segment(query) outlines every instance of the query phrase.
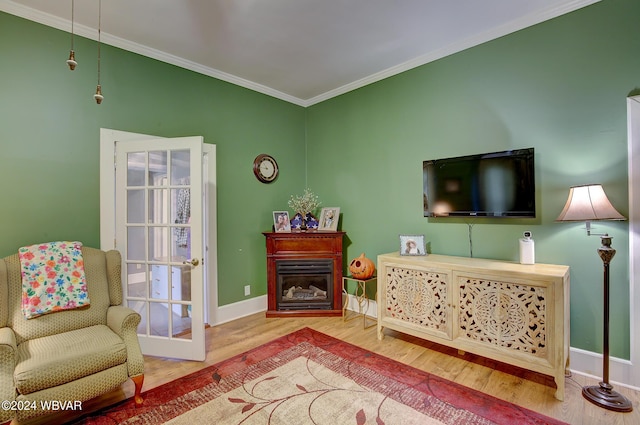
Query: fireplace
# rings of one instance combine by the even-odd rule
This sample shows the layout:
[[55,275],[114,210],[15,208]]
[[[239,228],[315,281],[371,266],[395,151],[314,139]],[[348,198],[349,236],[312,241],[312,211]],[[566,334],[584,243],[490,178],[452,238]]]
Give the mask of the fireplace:
[[333,304],[333,261],[325,259],[321,260],[315,259],[304,259],[299,260],[276,260],[276,275],[277,279],[276,300],[277,310],[311,310],[315,309],[330,310]]
[[267,253],[267,292],[268,302],[267,317],[323,316],[340,316],[342,312],[342,241],[344,232],[265,232]]

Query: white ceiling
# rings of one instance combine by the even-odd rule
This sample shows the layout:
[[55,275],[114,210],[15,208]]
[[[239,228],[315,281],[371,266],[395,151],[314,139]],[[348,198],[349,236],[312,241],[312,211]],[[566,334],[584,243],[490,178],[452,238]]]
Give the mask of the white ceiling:
[[[303,106],[308,106],[462,50],[572,11],[601,0],[103,0],[102,5],[102,42],[217,78]],[[70,32],[71,28],[71,0],[0,0],[0,10]],[[74,17],[74,33],[97,40],[98,0],[75,0]],[[83,65],[81,55],[78,51],[79,66]]]

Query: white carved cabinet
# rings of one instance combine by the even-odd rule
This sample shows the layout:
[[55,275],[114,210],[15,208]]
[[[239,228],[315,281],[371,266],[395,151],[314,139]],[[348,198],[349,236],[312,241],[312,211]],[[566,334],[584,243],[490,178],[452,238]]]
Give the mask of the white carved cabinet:
[[383,339],[385,327],[465,351],[554,377],[557,388],[555,397],[561,401],[564,397],[564,377],[569,364],[569,294],[570,286],[568,266],[541,264],[528,265],[494,260],[436,255],[420,256],[402,256],[397,252],[378,256],[378,338]]

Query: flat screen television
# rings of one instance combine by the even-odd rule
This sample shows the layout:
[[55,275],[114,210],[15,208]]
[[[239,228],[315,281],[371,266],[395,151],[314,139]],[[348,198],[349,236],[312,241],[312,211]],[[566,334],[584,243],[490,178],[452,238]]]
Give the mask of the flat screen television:
[[522,149],[423,161],[423,204],[425,217],[485,217],[508,218],[536,218],[535,195],[534,148]]

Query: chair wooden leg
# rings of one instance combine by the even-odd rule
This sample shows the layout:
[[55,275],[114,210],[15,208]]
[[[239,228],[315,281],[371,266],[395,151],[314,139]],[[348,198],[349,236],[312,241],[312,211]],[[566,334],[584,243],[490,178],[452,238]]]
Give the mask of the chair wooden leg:
[[143,384],[144,379],[144,375],[143,374],[135,376],[131,378],[134,383],[135,387],[134,399],[136,406],[138,406],[142,405],[144,400],[141,395],[141,391]]

